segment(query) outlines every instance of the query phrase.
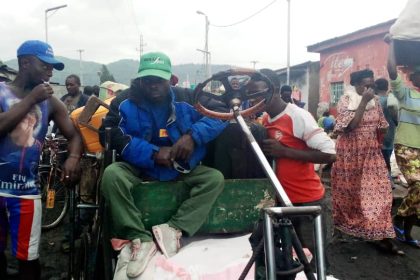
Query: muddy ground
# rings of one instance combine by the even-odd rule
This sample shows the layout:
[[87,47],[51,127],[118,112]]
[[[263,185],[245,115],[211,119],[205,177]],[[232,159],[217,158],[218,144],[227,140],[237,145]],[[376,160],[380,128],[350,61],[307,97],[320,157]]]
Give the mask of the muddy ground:
[[[397,256],[388,254],[381,251],[373,245],[369,243],[349,238],[341,241],[332,241],[330,238],[330,243],[327,251],[327,255],[330,265],[329,272],[338,279],[343,280],[355,280],[359,279],[378,280],[393,280],[397,279],[406,280],[416,280],[420,279],[420,250],[400,243],[399,244],[406,254],[405,256]],[[68,255],[61,252],[61,241],[64,235],[65,227],[61,224],[58,228],[43,233],[41,247],[42,279],[57,280],[62,279],[66,279],[68,264]],[[420,232],[419,228],[415,228],[414,237],[420,240]],[[331,233],[331,209],[330,207],[328,219],[329,231]],[[329,198],[330,191],[327,178],[327,197]],[[396,198],[395,204],[399,203],[400,199]],[[11,262],[12,269],[16,264]],[[9,279],[17,279],[14,276]]]

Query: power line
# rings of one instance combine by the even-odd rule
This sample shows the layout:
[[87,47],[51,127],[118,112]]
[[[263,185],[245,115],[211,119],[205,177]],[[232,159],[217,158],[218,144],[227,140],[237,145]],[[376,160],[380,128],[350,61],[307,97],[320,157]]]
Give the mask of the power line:
[[261,9],[247,17],[246,18],[234,23],[227,25],[218,25],[210,24],[211,26],[216,27],[230,27],[236,25],[237,25],[246,21],[257,15],[266,9],[277,1],[278,0],[274,0],[268,4]]

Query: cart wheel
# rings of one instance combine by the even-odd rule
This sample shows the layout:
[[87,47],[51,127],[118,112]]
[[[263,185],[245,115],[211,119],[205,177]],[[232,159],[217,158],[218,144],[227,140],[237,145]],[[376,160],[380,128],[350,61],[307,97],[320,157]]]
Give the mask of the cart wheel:
[[[49,170],[41,170],[39,173],[39,180],[41,188],[42,194],[42,223],[41,225],[43,230],[48,230],[57,227],[64,218],[67,212],[69,205],[69,195],[68,190],[66,186],[60,182],[61,172],[57,170],[57,172],[52,172],[48,169]],[[48,189],[53,189],[55,192],[54,204],[52,208],[47,208],[47,203]]]

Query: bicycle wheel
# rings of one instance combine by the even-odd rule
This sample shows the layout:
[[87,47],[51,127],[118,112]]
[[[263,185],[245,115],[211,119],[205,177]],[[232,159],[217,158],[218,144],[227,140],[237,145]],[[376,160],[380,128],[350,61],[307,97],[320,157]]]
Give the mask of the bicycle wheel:
[[[48,230],[54,228],[63,220],[65,216],[69,206],[69,196],[68,189],[60,182],[61,172],[53,172],[50,176],[50,169],[43,171],[39,171],[39,180],[42,192],[42,230]],[[55,195],[54,204],[52,208],[47,208],[47,201],[48,189],[52,189],[55,191]],[[49,188],[47,187],[49,182]]]
[[76,244],[76,254],[75,267],[74,265],[75,270],[74,274],[76,280],[93,280],[93,275],[95,267],[94,266],[96,256],[93,254],[92,245],[92,238],[90,233],[83,233],[80,238],[80,244]]

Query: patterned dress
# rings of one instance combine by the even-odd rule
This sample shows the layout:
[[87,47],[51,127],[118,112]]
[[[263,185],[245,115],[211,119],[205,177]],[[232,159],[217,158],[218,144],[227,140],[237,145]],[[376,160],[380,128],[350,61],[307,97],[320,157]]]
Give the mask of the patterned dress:
[[344,233],[369,240],[378,240],[395,237],[391,218],[392,192],[387,169],[381,153],[381,147],[378,141],[377,130],[388,126],[379,103],[379,99],[375,95],[375,107],[365,111],[363,117],[357,128],[349,132],[343,132],[355,115],[355,111],[348,110],[349,96],[345,95],[339,100],[335,132],[339,134],[336,145],[337,159],[333,166],[331,175],[333,206],[333,215],[335,227]]

